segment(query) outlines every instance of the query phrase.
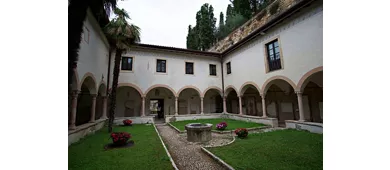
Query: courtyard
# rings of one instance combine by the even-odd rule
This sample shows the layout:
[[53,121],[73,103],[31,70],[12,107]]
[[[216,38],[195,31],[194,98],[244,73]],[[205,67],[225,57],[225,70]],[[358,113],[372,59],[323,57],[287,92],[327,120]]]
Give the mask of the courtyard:
[[[84,138],[70,146],[68,155],[69,163],[69,169],[176,169],[227,169],[227,165],[235,169],[322,169],[322,161],[323,147],[322,135],[299,130],[276,127],[272,127],[257,123],[225,118],[217,119],[201,119],[170,122],[171,126],[166,123],[154,124],[135,124],[131,126],[114,126],[114,132],[127,132],[131,134],[131,138],[134,142],[133,146],[126,148],[117,148],[109,150],[105,150],[104,146],[111,143],[110,134],[105,127],[95,133]],[[186,134],[184,130],[184,126],[190,123],[209,123],[213,124],[212,140],[204,143],[195,143],[187,141]],[[215,133],[217,124],[225,121],[228,125],[224,131],[233,131],[239,128],[250,128],[263,127],[251,130],[246,138],[240,138],[236,135],[232,133]],[[226,166],[217,161],[212,157],[216,157],[226,163]],[[206,150],[214,155],[206,154]],[[158,138],[160,134],[163,142]],[[168,152],[165,151],[164,146],[165,145]],[[175,128],[180,129],[180,131],[175,130]]]

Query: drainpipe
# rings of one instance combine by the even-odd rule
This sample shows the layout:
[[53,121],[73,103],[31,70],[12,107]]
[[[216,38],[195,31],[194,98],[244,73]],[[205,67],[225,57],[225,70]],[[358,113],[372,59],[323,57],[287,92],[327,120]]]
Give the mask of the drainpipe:
[[[224,77],[223,62],[223,56],[222,53],[220,57],[221,67],[221,71],[222,85],[222,99],[225,95],[224,94]],[[222,109],[224,107],[223,105]]]

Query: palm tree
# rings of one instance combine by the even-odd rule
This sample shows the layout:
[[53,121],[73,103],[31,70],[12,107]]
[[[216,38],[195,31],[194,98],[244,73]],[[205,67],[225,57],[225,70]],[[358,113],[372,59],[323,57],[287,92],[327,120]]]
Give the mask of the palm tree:
[[113,19],[106,25],[104,30],[107,37],[115,42],[115,59],[114,64],[113,79],[110,97],[110,101],[109,120],[108,128],[109,132],[112,132],[112,127],[115,113],[116,105],[116,92],[117,88],[120,69],[120,65],[121,59],[122,54],[130,50],[131,45],[136,42],[140,42],[140,29],[137,25],[130,24],[125,20],[130,18],[128,14],[124,9],[114,8],[114,12],[117,16]]
[[83,26],[87,13],[87,8],[91,8],[94,14],[98,21],[102,19],[106,19],[108,23],[109,12],[116,7],[117,0],[69,0],[68,13],[68,82],[69,88],[71,87],[73,75],[73,70],[77,65],[78,57],[78,53],[80,46],[81,37],[83,30]]

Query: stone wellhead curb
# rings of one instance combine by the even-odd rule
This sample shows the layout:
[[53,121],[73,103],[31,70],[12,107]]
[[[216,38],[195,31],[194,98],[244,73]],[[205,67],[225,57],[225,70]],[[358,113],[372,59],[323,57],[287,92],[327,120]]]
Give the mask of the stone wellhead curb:
[[220,164],[226,168],[230,170],[234,170],[234,168],[228,164],[218,157],[216,156],[205,148],[203,147],[201,147],[201,150],[204,152],[219,163]]
[[173,167],[175,170],[179,170],[176,165],[170,154],[163,141],[160,135],[160,134],[157,129],[155,125],[155,124],[152,125],[154,126],[156,133],[157,133],[160,140],[169,158],[171,162]]

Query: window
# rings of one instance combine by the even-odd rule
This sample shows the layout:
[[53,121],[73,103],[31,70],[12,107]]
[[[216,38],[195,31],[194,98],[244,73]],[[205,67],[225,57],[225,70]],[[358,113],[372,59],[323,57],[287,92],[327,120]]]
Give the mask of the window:
[[133,63],[133,57],[122,57],[121,70],[125,70],[132,71]]
[[266,45],[267,51],[267,55],[268,65],[269,71],[273,71],[276,70],[281,69],[281,64],[280,53],[279,48],[278,39],[275,40],[267,44]]
[[194,67],[193,69],[194,63],[188,62],[186,62],[185,65],[186,68],[185,71],[186,74],[194,74]]
[[89,35],[90,37],[89,29],[86,27],[84,27],[83,34],[83,38],[84,40],[88,45],[89,41]]
[[166,73],[166,60],[157,59],[157,65],[156,72]]
[[227,74],[231,74],[231,62],[229,62],[226,64],[227,70]]
[[215,76],[217,75],[216,70],[216,65],[212,64],[209,65],[210,75]]

